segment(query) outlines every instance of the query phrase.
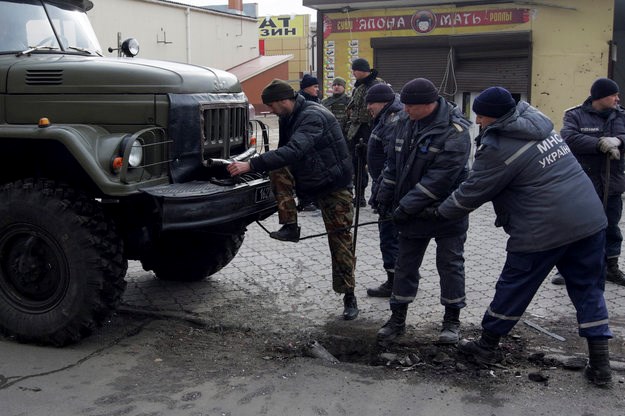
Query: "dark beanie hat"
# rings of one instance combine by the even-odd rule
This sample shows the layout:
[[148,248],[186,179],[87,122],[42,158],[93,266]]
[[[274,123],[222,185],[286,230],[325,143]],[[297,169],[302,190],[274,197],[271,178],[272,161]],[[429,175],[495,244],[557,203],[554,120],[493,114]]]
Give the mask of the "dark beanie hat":
[[516,103],[509,91],[501,87],[496,86],[494,87],[490,87],[481,92],[474,100],[472,108],[475,113],[484,116],[498,118],[508,113],[511,109],[516,107]]
[[261,97],[264,104],[268,104],[277,101],[285,99],[295,98],[296,94],[293,88],[286,82],[278,79],[274,79],[273,81],[264,88],[261,94]]
[[617,83],[607,78],[597,78],[592,85],[590,90],[591,98],[592,100],[596,100],[615,94],[619,92],[619,88]]
[[320,84],[319,83],[317,78],[312,76],[308,74],[305,74],[300,82],[300,89],[304,89],[311,86]]
[[340,85],[344,87],[346,86],[346,81],[344,78],[340,77],[335,77],[333,81],[332,85]]
[[353,61],[351,66],[352,70],[357,70],[365,72],[370,72],[371,70],[369,62],[366,59],[362,58],[358,58]]
[[380,83],[374,85],[368,89],[365,99],[366,103],[376,103],[393,101],[395,96],[393,89],[388,85],[384,83]]
[[439,96],[438,91],[434,84],[430,80],[423,78],[416,78],[405,84],[401,90],[400,97],[401,102],[405,104],[428,104],[437,101]]

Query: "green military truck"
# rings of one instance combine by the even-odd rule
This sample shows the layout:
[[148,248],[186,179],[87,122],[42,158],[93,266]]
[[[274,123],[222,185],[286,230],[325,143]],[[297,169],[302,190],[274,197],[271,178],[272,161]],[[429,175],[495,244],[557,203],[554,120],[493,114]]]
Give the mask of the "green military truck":
[[224,167],[230,159],[247,160],[256,153],[247,100],[237,79],[228,72],[171,62],[104,57],[86,14],[94,5],[88,0],[0,0],[0,153],[4,163],[0,170],[0,331],[19,340],[58,345],[77,341],[92,332],[118,306],[124,289],[128,260],[138,260],[162,280],[199,280],[220,270],[234,257],[243,240],[247,224],[275,213],[276,204],[266,176],[252,173],[232,180]]

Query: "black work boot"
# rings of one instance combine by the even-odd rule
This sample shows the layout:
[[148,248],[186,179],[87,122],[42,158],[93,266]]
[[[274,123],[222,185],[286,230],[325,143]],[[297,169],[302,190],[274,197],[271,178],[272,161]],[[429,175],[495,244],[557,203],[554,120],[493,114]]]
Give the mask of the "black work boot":
[[490,332],[483,330],[480,338],[475,341],[471,341],[464,339],[460,340],[457,346],[460,351],[466,354],[473,356],[476,361],[486,364],[493,364],[500,361],[504,358],[498,348],[500,336]]
[[284,224],[278,231],[270,232],[269,236],[272,238],[283,241],[298,242],[300,237],[300,228],[296,223],[291,224]]
[[438,344],[454,344],[458,343],[460,334],[459,330],[460,328],[460,320],[459,322],[460,309],[446,306],[442,325],[442,329],[438,339]]
[[387,271],[387,281],[375,288],[368,288],[367,291],[368,296],[373,297],[390,297],[392,293],[393,284],[394,280],[394,272]]
[[589,354],[589,361],[584,370],[585,377],[594,384],[598,386],[605,386],[611,383],[612,379],[609,356],[608,339],[587,339]]
[[405,304],[392,304],[391,307],[392,314],[390,318],[377,333],[377,341],[381,344],[386,344],[405,333],[405,322],[408,308],[408,304],[404,303]]
[[625,276],[623,272],[619,268],[618,261],[618,257],[607,258],[607,269],[606,280],[612,282],[616,284],[625,286]]
[[357,305],[357,300],[353,291],[351,292],[346,292],[343,300],[344,304],[343,319],[346,320],[354,320],[358,315],[359,311]]

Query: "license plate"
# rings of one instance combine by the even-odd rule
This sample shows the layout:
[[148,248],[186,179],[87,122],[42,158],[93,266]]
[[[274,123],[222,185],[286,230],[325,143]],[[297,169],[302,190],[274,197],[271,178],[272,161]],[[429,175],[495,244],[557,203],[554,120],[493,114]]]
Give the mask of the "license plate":
[[264,186],[259,188],[255,189],[255,203],[257,203],[265,201],[269,199],[271,194],[271,191],[269,186]]

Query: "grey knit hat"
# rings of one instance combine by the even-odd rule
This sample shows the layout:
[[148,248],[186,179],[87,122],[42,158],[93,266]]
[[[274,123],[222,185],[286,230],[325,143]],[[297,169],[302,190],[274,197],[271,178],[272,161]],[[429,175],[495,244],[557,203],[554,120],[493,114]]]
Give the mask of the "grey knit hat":
[[333,86],[336,85],[340,85],[344,87],[346,87],[346,81],[344,78],[340,77],[335,77],[332,84]]
[[274,79],[273,81],[264,88],[261,94],[261,97],[264,104],[267,104],[285,99],[295,98],[296,94],[293,88],[286,82],[278,79]]

